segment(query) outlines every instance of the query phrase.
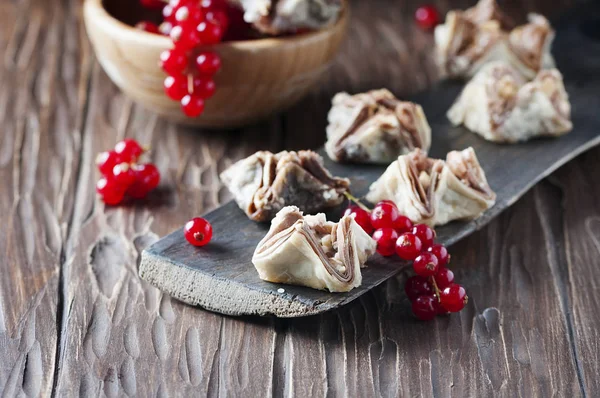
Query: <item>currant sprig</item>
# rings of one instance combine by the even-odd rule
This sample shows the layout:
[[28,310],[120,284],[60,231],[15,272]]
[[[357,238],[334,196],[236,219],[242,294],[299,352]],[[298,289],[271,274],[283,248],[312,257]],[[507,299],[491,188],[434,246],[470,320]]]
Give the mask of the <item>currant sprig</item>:
[[432,228],[424,224],[415,224],[407,217],[400,213],[395,203],[387,200],[380,202],[371,210],[351,194],[345,194],[351,203],[343,214],[353,216],[355,220],[377,242],[377,252],[386,258],[395,254],[403,260],[412,261],[415,276],[408,278],[405,285],[405,291],[412,304],[412,311],[417,318],[423,320],[432,320],[438,315],[461,311],[468,302],[468,297],[464,288],[454,282],[454,274],[448,267],[450,256],[446,247],[435,243],[436,233]]
[[230,24],[228,11],[230,8],[225,0],[140,0],[142,5],[151,9],[160,9],[164,20],[159,26],[147,21],[143,21],[137,24],[137,28],[148,32],[161,34],[169,36],[173,43],[172,48],[161,53],[159,62],[161,67],[167,75],[164,81],[164,90],[166,95],[174,101],[180,102],[182,111],[188,117],[198,117],[203,113],[206,101],[214,95],[216,87],[213,77],[221,68],[221,58],[215,52],[207,51],[197,52],[198,48],[202,46],[213,45],[221,42]]
[[96,190],[99,195],[105,204],[113,206],[121,203],[127,196],[136,199],[141,199],[146,197],[148,193],[157,187],[160,181],[160,171],[151,163],[143,164],[139,164],[139,158],[147,151],[136,140],[130,139],[126,139],[118,142],[113,150],[102,152],[96,157],[96,164],[98,169],[102,176],[96,185]]

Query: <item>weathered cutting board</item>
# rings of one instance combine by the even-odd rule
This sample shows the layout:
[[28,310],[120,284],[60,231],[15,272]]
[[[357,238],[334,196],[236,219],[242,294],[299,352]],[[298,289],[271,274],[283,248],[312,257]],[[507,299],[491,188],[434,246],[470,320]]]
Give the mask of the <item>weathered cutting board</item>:
[[[477,220],[467,223],[454,223],[437,229],[439,243],[449,245],[480,228],[513,203],[536,183],[569,160],[600,142],[600,5],[591,5],[584,9],[574,10],[556,24],[557,34],[553,49],[557,64],[563,74],[572,105],[573,132],[559,139],[540,139],[517,145],[500,145],[487,142],[463,128],[453,128],[444,115],[463,86],[457,82],[442,82],[426,92],[410,99],[423,106],[433,131],[433,143],[430,156],[444,158],[448,151],[473,146],[492,188],[497,192],[497,204]],[[141,277],[179,300],[214,311],[231,315],[255,314],[294,317],[320,313],[348,303],[397,273],[400,268],[397,258],[385,259],[377,255],[368,261],[368,268],[364,269],[362,286],[348,293],[334,294],[302,287],[274,284],[260,280],[250,260],[257,244],[268,229],[268,225],[251,222],[234,203],[230,202],[205,216],[212,223],[215,233],[212,241],[206,248],[195,248],[185,241],[182,230],[175,231],[144,251],[139,271]],[[336,165],[325,156],[327,166],[333,174],[351,178],[353,193],[359,196],[364,195],[368,187],[384,171],[383,167]],[[334,217],[341,214],[342,208],[330,215]]]

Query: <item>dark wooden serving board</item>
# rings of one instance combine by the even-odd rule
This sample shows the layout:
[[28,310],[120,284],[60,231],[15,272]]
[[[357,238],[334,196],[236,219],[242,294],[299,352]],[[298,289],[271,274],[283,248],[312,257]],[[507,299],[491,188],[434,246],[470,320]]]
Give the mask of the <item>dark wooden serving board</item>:
[[[463,128],[452,128],[445,115],[462,88],[462,83],[446,81],[410,99],[423,106],[433,132],[433,141],[430,156],[444,158],[448,151],[474,147],[491,186],[497,192],[497,204],[480,218],[471,222],[455,222],[437,229],[439,243],[449,245],[477,230],[513,203],[535,184],[563,164],[600,142],[600,46],[598,21],[600,17],[600,6],[592,5],[584,9],[574,10],[555,24],[557,36],[552,50],[558,66],[563,74],[572,105],[572,117],[574,129],[569,135],[556,139],[539,139],[516,145],[500,145],[487,142]],[[195,248],[185,241],[182,230],[178,230],[160,240],[144,251],[139,271],[142,278],[176,298],[190,304],[229,315],[255,314],[294,317],[320,313],[346,304],[396,274],[401,268],[396,258],[385,259],[377,255],[370,259],[367,268],[363,270],[363,285],[350,292],[334,294],[302,287],[274,284],[260,280],[250,260],[257,244],[268,229],[268,225],[251,222],[233,201],[205,215],[213,226],[215,234],[211,243],[205,248]],[[339,165],[329,160],[321,151],[331,172],[336,175],[349,177],[352,181],[353,193],[360,196],[365,194],[370,184],[381,175],[385,167]],[[332,218],[341,214],[341,208],[331,213]]]

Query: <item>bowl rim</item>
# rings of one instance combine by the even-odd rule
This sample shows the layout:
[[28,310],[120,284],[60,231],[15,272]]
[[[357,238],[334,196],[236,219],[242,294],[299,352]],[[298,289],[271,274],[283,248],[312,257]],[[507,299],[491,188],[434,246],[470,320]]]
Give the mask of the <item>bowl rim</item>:
[[[136,41],[143,42],[148,45],[153,45],[162,48],[170,48],[172,44],[171,40],[165,36],[142,31],[119,20],[110,14],[104,7],[103,0],[84,0],[84,7],[85,20],[94,18],[96,23],[103,25],[107,29],[115,29],[119,30],[119,34]],[[345,25],[348,19],[348,1],[342,0],[342,9],[336,22],[322,29],[297,35],[281,37],[270,37],[257,39],[229,41],[221,43],[204,47],[208,48],[230,48],[252,50],[259,48],[272,47],[307,41],[318,40]]]

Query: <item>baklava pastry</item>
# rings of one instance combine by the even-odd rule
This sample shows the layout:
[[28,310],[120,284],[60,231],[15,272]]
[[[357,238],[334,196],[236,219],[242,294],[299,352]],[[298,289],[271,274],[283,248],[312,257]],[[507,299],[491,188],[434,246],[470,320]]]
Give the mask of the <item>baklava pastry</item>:
[[231,166],[221,174],[221,179],[232,193],[238,205],[247,215],[252,220],[262,222],[271,220],[282,208],[288,205],[294,205],[309,213],[315,212],[339,205],[344,199],[344,193],[348,190],[350,183],[348,179],[344,178],[333,177],[324,166],[322,157],[313,151],[283,151],[276,154],[266,151],[260,151],[249,157],[241,160]]
[[342,4],[341,0],[235,0],[232,2],[240,4],[244,12],[244,17],[245,21],[254,25],[260,32],[271,35],[277,35],[289,33],[295,33],[300,30],[315,30],[320,29],[332,24],[337,20],[342,8]]
[[488,184],[484,173],[472,148],[468,148],[462,151],[455,151],[448,153],[446,161],[427,157],[421,150],[417,149],[409,154],[401,156],[391,164],[379,179],[371,185],[366,199],[373,203],[385,200],[390,200],[396,203],[400,213],[408,217],[415,223],[424,223],[433,226],[443,225],[454,220],[469,220],[477,218],[495,203],[495,194]]
[[332,99],[332,107],[328,115],[327,140],[325,146],[328,156],[333,160],[339,162],[389,164],[399,156],[418,148],[427,152],[431,144],[431,130],[424,113],[420,105],[409,102],[400,101],[389,91],[385,89],[380,89],[354,95],[339,93]]
[[560,136],[572,130],[572,123],[570,119],[570,105],[560,72],[555,69],[541,70],[531,82],[525,82],[515,68],[503,63],[493,63],[486,66],[466,85],[458,99],[448,112],[448,117],[454,125],[462,125],[490,141],[512,143],[526,140],[539,136]]
[[376,243],[356,222],[352,216],[343,216],[338,223],[327,221],[324,214],[304,215],[295,205],[283,208],[272,221],[270,230],[259,243],[254,253],[252,261],[261,279],[271,282],[298,285],[333,292],[346,292],[361,285],[362,281],[361,269],[370,255],[375,252]]
[[435,32],[436,49],[438,61],[443,72],[451,77],[465,78],[473,76],[487,63],[495,61],[501,61],[510,64],[515,68],[527,79],[532,79],[542,69],[554,67],[554,62],[550,53],[550,49],[554,36],[554,32],[546,18],[537,14],[529,14],[529,23],[514,28],[512,23],[499,9],[495,0],[480,0],[478,4],[472,8],[465,11],[451,11],[447,14],[445,23],[436,27]]

